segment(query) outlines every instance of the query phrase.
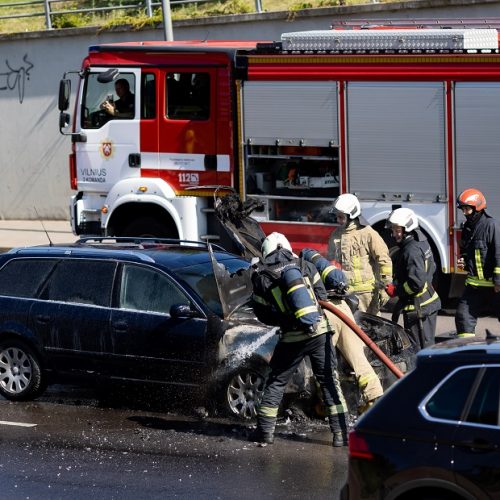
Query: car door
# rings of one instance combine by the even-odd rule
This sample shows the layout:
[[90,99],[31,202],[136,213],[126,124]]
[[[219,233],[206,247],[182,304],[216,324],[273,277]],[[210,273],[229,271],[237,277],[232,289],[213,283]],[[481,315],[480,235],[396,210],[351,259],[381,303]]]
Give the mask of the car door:
[[500,498],[500,365],[481,367],[480,380],[475,384],[476,390],[472,397],[466,418],[459,425],[454,436],[453,464],[457,483],[472,493],[477,498]]
[[[161,271],[152,267],[126,262],[122,267],[117,288],[116,303],[111,316],[111,326],[109,336],[109,365],[112,377],[152,381],[163,383],[197,385],[202,382],[203,369],[206,365],[206,342],[207,320],[204,314],[193,306],[193,302],[173,280]],[[173,304],[184,304],[191,312],[184,317],[172,317],[170,311]]]
[[31,308],[29,320],[32,329],[43,344],[51,368],[63,372],[100,372],[102,367],[105,339],[109,328],[112,288],[117,264],[113,261],[70,258],[59,261]]

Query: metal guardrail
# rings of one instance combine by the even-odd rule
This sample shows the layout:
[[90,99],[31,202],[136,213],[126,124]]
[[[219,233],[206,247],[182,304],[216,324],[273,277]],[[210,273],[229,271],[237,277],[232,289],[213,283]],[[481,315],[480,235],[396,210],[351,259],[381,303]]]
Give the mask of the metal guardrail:
[[[130,10],[145,9],[146,14],[149,18],[153,16],[153,8],[162,6],[162,1],[142,0],[138,0],[137,2],[118,5],[110,5],[103,7],[67,9],[54,9],[53,5],[67,3],[67,0],[28,0],[26,1],[0,4],[0,9],[9,7],[18,8],[33,6],[43,5],[43,9],[34,12],[5,15],[0,15],[0,20],[45,16],[45,21],[46,29],[53,29],[52,22],[52,17],[58,15],[84,13],[91,13],[106,12],[116,10],[122,10],[126,11]],[[211,2],[216,0],[170,0],[172,5],[191,4]],[[262,5],[262,0],[255,0],[255,10],[259,13],[263,12]],[[82,0],[76,0],[78,3]]]

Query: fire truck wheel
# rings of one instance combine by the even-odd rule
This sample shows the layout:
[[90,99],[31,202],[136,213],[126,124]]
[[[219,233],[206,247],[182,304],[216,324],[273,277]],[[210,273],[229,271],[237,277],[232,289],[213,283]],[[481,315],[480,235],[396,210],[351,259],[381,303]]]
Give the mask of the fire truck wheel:
[[141,217],[127,225],[123,230],[121,236],[151,237],[164,238],[178,238],[177,230],[174,228],[172,224],[164,224],[157,219],[152,217]]
[[10,339],[0,342],[0,394],[8,400],[17,401],[33,400],[45,390],[45,384],[40,363],[36,354],[28,345],[21,341],[14,339]]

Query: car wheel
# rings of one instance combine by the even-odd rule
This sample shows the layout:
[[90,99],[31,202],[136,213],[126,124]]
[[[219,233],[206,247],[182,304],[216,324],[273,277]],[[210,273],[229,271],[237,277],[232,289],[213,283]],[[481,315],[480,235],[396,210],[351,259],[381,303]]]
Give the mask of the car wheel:
[[246,367],[242,367],[230,373],[222,387],[222,394],[223,398],[222,405],[222,409],[225,414],[242,419],[247,420],[255,418],[257,414],[257,406],[263,394],[266,377],[263,373],[255,369]]
[[32,349],[22,342],[14,340],[4,341],[0,343],[0,394],[9,400],[17,401],[33,399],[43,391],[44,387],[41,367],[37,357]]

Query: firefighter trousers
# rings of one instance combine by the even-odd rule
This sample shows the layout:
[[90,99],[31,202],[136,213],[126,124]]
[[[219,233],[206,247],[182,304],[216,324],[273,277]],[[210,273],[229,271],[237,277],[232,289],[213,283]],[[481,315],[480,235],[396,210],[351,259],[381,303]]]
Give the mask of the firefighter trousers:
[[329,333],[315,336],[305,340],[296,342],[278,342],[270,362],[271,372],[267,380],[263,396],[257,411],[258,419],[257,428],[258,432],[264,435],[273,435],[279,407],[287,384],[294,372],[305,357],[309,357],[313,373],[320,385],[332,432],[341,432],[347,435],[347,408],[338,377],[335,353]]
[[416,311],[403,311],[403,318],[404,326],[410,333],[409,337],[416,351],[434,344],[435,342],[435,335],[437,320],[438,310],[434,311],[429,313],[424,313],[420,321],[417,315]]
[[380,310],[386,303],[389,299],[389,297],[384,290],[375,289],[371,292],[355,293],[359,301],[358,308],[359,311],[364,312],[375,315],[380,316]]
[[[350,328],[337,316],[329,310],[325,310],[326,317],[336,333],[332,338],[333,345],[337,347],[347,362],[353,369],[364,404],[374,400],[383,394],[383,389],[380,380],[367,358],[365,352],[365,344],[355,332]],[[348,305],[343,300],[330,300],[331,303],[354,322],[354,317]]]
[[497,316],[500,322],[500,293],[495,293],[494,287],[476,287],[466,284],[464,292],[460,300],[456,311],[455,320],[457,335],[462,337],[475,335],[475,328],[479,317],[491,314]]

